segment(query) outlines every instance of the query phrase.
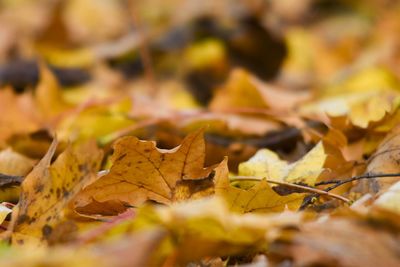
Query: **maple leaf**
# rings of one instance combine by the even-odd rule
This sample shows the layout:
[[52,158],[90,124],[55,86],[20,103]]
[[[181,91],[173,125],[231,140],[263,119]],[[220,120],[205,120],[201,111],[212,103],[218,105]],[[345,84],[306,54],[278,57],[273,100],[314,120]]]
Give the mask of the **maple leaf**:
[[215,189],[216,195],[222,196],[227,202],[231,210],[241,212],[273,212],[282,211],[287,207],[292,210],[295,210],[299,208],[305,195],[300,193],[294,193],[286,196],[282,196],[276,193],[268,183],[263,179],[261,179],[248,189],[244,189],[231,185],[228,175],[229,173],[227,166],[227,160],[225,159],[215,170]]
[[98,202],[102,202],[110,200],[119,200],[130,204],[136,206],[141,204],[147,200],[153,200],[161,203],[168,204],[174,201],[181,200],[198,196],[209,195],[212,191],[213,184],[209,176],[213,168],[203,168],[205,157],[205,143],[203,137],[203,130],[199,130],[185,137],[180,146],[170,150],[157,149],[155,143],[150,141],[141,141],[135,137],[124,137],[117,140],[114,145],[114,153],[111,160],[112,165],[109,173],[101,177],[92,184],[85,188],[80,196],[77,200],[77,205],[81,206],[93,199]]
[[11,228],[13,232],[12,240],[14,244],[21,244],[26,242],[36,242],[45,239],[51,234],[52,230],[63,218],[63,211],[76,194],[90,181],[97,171],[100,165],[102,153],[92,141],[75,147],[69,145],[64,152],[59,155],[55,162],[51,164],[52,158],[57,147],[57,140],[53,142],[47,153],[35,167],[26,177],[21,186],[21,191],[20,200],[16,209],[15,214],[13,214],[15,223]]

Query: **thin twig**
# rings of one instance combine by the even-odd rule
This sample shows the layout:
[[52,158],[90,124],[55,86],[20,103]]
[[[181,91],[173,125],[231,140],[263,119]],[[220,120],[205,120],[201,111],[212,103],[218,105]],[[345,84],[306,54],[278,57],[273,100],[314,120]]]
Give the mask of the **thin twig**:
[[272,180],[259,177],[251,176],[236,176],[232,178],[229,180],[234,181],[244,181],[242,180],[249,181],[258,181],[264,180],[269,183],[286,186],[303,190],[309,192],[314,193],[319,195],[323,195],[338,199],[345,202],[345,203],[349,203],[352,202],[348,199],[342,196],[335,194],[322,190],[311,187],[280,181]]
[[[395,177],[400,177],[400,173],[381,174],[377,174],[365,173],[367,174],[352,177],[347,179],[341,180],[337,180],[325,181],[325,183],[320,182],[315,185],[330,184],[334,183],[335,184],[323,190],[327,192],[332,190],[342,185],[350,182],[359,180],[364,179],[380,178]],[[327,182],[332,182],[330,183]]]
[[[365,179],[381,178],[394,177],[400,177],[400,173],[379,174],[375,174],[367,173],[366,174],[352,177],[347,179],[340,180],[336,180],[322,181],[315,184],[316,186],[323,185],[333,184],[333,185],[324,189],[323,190],[323,191],[328,192],[342,185],[353,181]],[[313,198],[315,197],[319,198],[319,194],[313,194],[306,198],[300,208],[300,210],[302,210],[307,207],[311,203]]]

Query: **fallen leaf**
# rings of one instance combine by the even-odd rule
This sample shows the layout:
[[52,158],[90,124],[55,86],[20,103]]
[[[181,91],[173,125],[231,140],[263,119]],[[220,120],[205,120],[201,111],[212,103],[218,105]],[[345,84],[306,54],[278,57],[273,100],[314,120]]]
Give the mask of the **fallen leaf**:
[[209,105],[210,110],[221,111],[233,108],[244,108],[248,107],[253,108],[268,108],[280,110],[286,110],[291,108],[304,101],[309,97],[308,93],[294,93],[265,84],[242,69],[236,69],[232,71],[226,84],[220,89],[216,93]]
[[37,115],[37,111],[35,107],[34,102],[30,93],[26,93],[21,95],[17,95],[13,93],[11,89],[7,88],[0,91],[0,114],[8,114],[5,116],[0,116],[0,146],[5,146],[5,141],[14,134],[19,134],[26,133],[37,130],[39,128],[40,122]]
[[305,194],[295,193],[286,196],[282,196],[275,192],[269,184],[263,179],[254,183],[250,188],[246,189],[239,188],[231,185],[228,175],[227,160],[225,159],[215,170],[215,194],[225,199],[228,205],[231,210],[244,213],[251,212],[275,212],[282,211],[288,208],[291,210],[297,210],[300,206],[304,198]]
[[377,207],[383,208],[390,211],[395,212],[400,214],[400,182],[396,182],[396,183],[392,185],[389,189],[377,198],[374,203],[374,206],[379,206]]
[[267,149],[261,149],[250,159],[246,162],[240,164],[238,176],[253,176],[280,181],[284,181],[294,183],[305,183],[309,185],[314,185],[315,182],[324,169],[324,165],[327,158],[322,142],[320,142],[309,152],[301,159],[289,165],[286,161],[279,159],[278,155],[272,151]]
[[58,82],[54,75],[46,65],[42,64],[40,66],[40,81],[36,88],[35,97],[35,101],[43,117],[51,118],[72,107],[70,106],[63,98]]
[[32,169],[36,162],[36,160],[31,159],[14,151],[10,148],[8,148],[8,149],[0,151],[0,173],[3,174],[19,176],[23,176],[27,174]]
[[7,216],[9,214],[13,211],[4,205],[0,204],[0,225],[1,225]]
[[55,140],[44,157],[26,177],[21,186],[21,194],[20,199],[14,215],[14,225],[10,226],[13,233],[12,240],[13,244],[21,244],[45,240],[51,233],[53,229],[63,218],[63,211],[69,203],[82,188],[97,172],[102,157],[102,153],[93,142],[86,143],[76,147],[69,146],[63,153],[59,155],[55,162],[51,164],[52,158],[57,147],[57,143]]
[[[400,125],[392,129],[378,147],[375,153],[369,158],[369,162],[367,168],[367,173],[375,174],[390,173],[400,173],[400,159],[399,155],[400,145]],[[395,177],[380,179],[370,179],[359,182],[360,186],[366,186],[365,189],[359,189],[366,193],[366,190],[375,193],[382,190],[383,191],[387,190],[391,185],[399,181],[400,175],[399,177]]]
[[[114,145],[114,153],[112,159],[112,165],[109,173],[85,188],[77,202],[78,206],[85,205],[93,199],[100,202],[112,200],[118,200],[134,206],[140,205],[147,200],[152,200],[169,205],[173,201],[185,199],[182,195],[186,195],[185,191],[190,194],[191,189],[195,190],[195,183],[202,180],[206,183],[212,168],[203,168],[205,157],[205,145],[203,135],[203,130],[199,130],[185,137],[180,146],[170,150],[164,150],[156,148],[155,143],[150,141],[141,141],[135,137],[124,137],[116,141]],[[200,186],[200,191],[204,191]]]
[[266,245],[274,235],[267,235],[282,228],[298,225],[303,219],[303,215],[288,212],[280,215],[276,214],[265,215],[257,214],[239,214],[231,212],[224,201],[218,198],[213,197],[189,202],[179,203],[175,203],[168,207],[162,206],[163,207],[145,206],[139,210],[136,219],[133,223],[138,225],[157,226],[161,225],[165,227],[169,230],[176,241],[174,244],[175,248],[175,267],[178,263],[183,264],[200,259],[205,256],[225,256],[234,255],[242,251],[260,251],[264,250]]
[[292,259],[295,266],[314,266],[318,265],[331,266],[364,266],[368,267],[381,266],[399,266],[400,262],[398,257],[399,239],[387,232],[378,230],[368,226],[364,223],[358,222],[343,218],[338,218],[320,222],[313,222],[300,226],[300,231],[289,234],[289,240],[282,242],[278,242],[272,245],[271,250],[280,257],[285,257]]

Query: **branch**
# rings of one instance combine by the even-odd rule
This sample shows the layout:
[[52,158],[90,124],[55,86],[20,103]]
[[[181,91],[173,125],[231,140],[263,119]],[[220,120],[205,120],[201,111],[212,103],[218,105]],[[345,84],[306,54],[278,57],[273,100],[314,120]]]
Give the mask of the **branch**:
[[348,199],[342,196],[335,194],[322,190],[307,186],[300,185],[296,184],[273,180],[263,178],[259,177],[249,176],[237,176],[235,177],[230,179],[230,181],[256,181],[261,182],[259,181],[264,180],[269,183],[286,186],[289,187],[299,189],[303,191],[314,193],[319,195],[323,195],[334,198],[338,199],[346,203],[350,203],[352,202]]
[[[333,185],[323,189],[323,191],[328,192],[344,184],[354,181],[365,179],[385,178],[390,177],[400,177],[400,173],[377,174],[368,173],[365,173],[367,174],[352,177],[347,179],[339,180],[334,180],[322,181],[315,184],[315,186],[333,184]],[[308,206],[310,204],[311,204],[314,197],[318,198],[320,194],[313,194],[304,199],[302,206],[301,205],[300,210],[302,210]]]
[[367,174],[352,177],[347,179],[341,180],[335,180],[323,181],[315,184],[316,186],[320,185],[335,184],[323,190],[327,192],[332,190],[344,184],[355,181],[365,179],[383,178],[392,177],[400,177],[400,173],[379,174],[378,174],[366,173]]

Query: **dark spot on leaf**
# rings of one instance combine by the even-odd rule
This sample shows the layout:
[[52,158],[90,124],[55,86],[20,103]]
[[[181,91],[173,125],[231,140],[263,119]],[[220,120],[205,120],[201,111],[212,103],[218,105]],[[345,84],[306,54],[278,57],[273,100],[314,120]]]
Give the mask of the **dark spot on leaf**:
[[85,164],[79,164],[78,167],[79,171],[84,173],[88,173],[89,171],[88,166]]
[[53,228],[52,230],[52,227],[46,224],[46,225],[43,226],[42,231],[43,236],[47,238],[48,237],[49,237],[52,232]]
[[116,159],[116,161],[120,161],[121,160],[125,157],[126,157],[126,155],[128,154],[124,153]]
[[17,224],[21,224],[30,220],[30,217],[28,215],[24,214],[22,214],[22,215],[18,217],[17,222]]
[[63,197],[65,198],[69,196],[70,192],[64,188],[63,189]]
[[44,188],[44,185],[43,184],[39,184],[35,186],[35,192],[38,193],[42,192]]

